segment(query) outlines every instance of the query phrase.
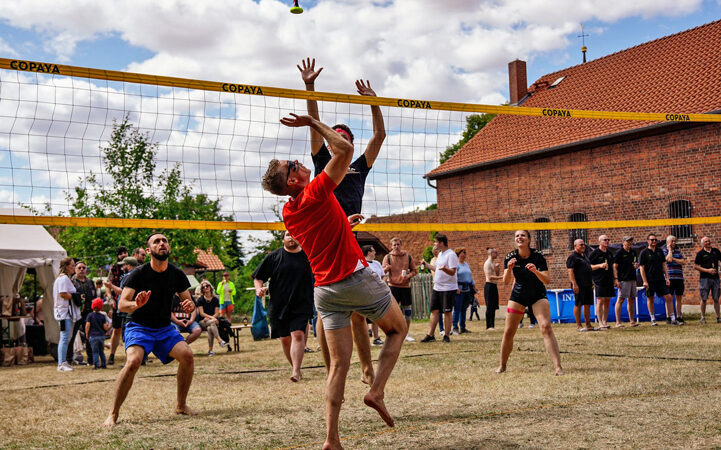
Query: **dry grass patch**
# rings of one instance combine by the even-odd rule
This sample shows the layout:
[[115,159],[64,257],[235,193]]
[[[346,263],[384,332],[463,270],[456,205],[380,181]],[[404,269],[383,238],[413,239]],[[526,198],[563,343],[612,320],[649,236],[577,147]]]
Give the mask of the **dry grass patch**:
[[[455,337],[451,344],[406,344],[387,389],[386,404],[396,420],[396,429],[387,429],[374,411],[364,406],[361,400],[367,389],[360,381],[359,365],[353,364],[346,388],[346,401],[341,416],[341,432],[346,448],[404,448],[629,447],[720,447],[721,390],[718,381],[721,358],[721,324],[699,325],[696,320],[683,327],[651,326],[578,334],[574,325],[555,325],[566,375],[555,378],[538,329],[519,329],[506,375],[495,375],[502,331],[484,332],[476,321],[468,324],[474,333]],[[71,373],[58,373],[50,357],[30,366],[0,369],[0,429],[3,448],[51,447],[68,448],[124,447],[143,448],[272,448],[305,445],[311,449],[324,439],[323,400],[324,369],[320,353],[306,354],[302,382],[289,382],[290,369],[277,341],[254,342],[245,334],[240,353],[219,351],[215,357],[206,356],[207,342],[203,339],[191,345],[196,354],[196,370],[188,404],[201,412],[197,417],[174,416],[176,363],[164,366],[155,360],[139,371],[116,428],[108,432],[100,427],[108,411],[119,364],[103,372],[81,367]],[[421,339],[428,324],[414,323],[411,334]]]

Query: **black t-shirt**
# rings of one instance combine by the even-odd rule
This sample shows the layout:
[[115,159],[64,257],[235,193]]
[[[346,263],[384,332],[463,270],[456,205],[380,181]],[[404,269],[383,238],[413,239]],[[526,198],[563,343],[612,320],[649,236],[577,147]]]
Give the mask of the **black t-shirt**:
[[75,287],[78,294],[84,295],[84,300],[83,307],[81,312],[82,316],[86,317],[92,310],[91,305],[92,301],[95,297],[95,285],[93,281],[87,278],[83,282],[74,276],[71,281]]
[[634,266],[634,262],[636,262],[636,256],[633,250],[627,251],[622,248],[614,255],[614,263],[618,265],[617,269],[618,279],[620,281],[636,281],[636,269]]
[[106,316],[98,312],[92,312],[87,315],[86,322],[90,324],[89,337],[95,337],[97,336],[104,337],[106,333],[104,326],[107,321]]
[[592,265],[602,264],[607,261],[609,267],[605,270],[600,268],[592,271],[593,282],[598,285],[605,286],[614,284],[613,266],[614,257],[609,248],[605,253],[597,247],[590,255],[588,259]]
[[[212,316],[216,313],[216,308],[219,308],[219,301],[218,297],[214,296],[208,301],[203,295],[197,301],[196,306],[203,311],[206,315]],[[198,321],[203,319],[198,313]]]
[[646,275],[646,280],[654,282],[665,282],[665,271],[664,273],[665,256],[661,248],[657,247],[653,251],[649,248],[644,249],[639,256],[639,265],[644,267]]
[[267,306],[269,319],[282,319],[288,314],[313,316],[313,295],[314,277],[307,256],[303,251],[292,253],[280,248],[268,254],[251,276],[255,279],[259,279],[265,282],[270,279],[269,287],[270,299]]
[[169,325],[173,296],[177,293],[185,292],[190,286],[187,276],[177,267],[172,264],[168,264],[168,268],[162,272],[157,272],[151,268],[150,263],[146,263],[132,271],[128,276],[125,282],[125,287],[132,288],[138,293],[142,291],[151,291],[149,299],[145,305],[128,315],[128,320],[143,326],[151,328],[162,328]]
[[721,252],[719,249],[712,247],[710,251],[708,251],[701,249],[696,255],[694,263],[699,266],[706,269],[714,268],[717,270],[716,274],[711,274],[700,272],[700,278],[719,278],[718,270],[719,268],[719,263],[721,260]]
[[520,303],[528,303],[546,297],[546,288],[544,283],[532,272],[525,268],[527,264],[531,263],[535,265],[538,271],[547,271],[548,267],[545,258],[540,252],[535,249],[531,249],[531,253],[529,257],[525,259],[521,258],[517,249],[505,255],[504,264],[504,268],[508,268],[508,261],[515,258],[516,262],[513,271],[515,282],[511,293],[510,300]]
[[580,254],[576,251],[573,251],[566,260],[566,267],[573,270],[577,285],[585,287],[592,285],[592,273],[590,259],[584,255],[586,254]]
[[[350,171],[336,188],[334,193],[340,205],[347,216],[361,212],[366,179],[371,168],[367,164],[365,153],[350,164],[350,168],[354,169],[355,173]],[[331,155],[325,144],[319,150],[312,158],[314,166],[314,176],[318,176],[323,170],[331,159]]]

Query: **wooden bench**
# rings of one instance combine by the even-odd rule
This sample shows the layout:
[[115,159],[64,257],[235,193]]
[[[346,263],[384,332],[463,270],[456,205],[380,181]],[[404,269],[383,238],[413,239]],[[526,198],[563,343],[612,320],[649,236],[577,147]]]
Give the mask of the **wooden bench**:
[[245,328],[250,328],[253,326],[250,324],[240,324],[238,325],[231,325],[230,330],[231,328],[231,333],[233,337],[233,347],[234,351],[239,352],[239,345],[240,331]]

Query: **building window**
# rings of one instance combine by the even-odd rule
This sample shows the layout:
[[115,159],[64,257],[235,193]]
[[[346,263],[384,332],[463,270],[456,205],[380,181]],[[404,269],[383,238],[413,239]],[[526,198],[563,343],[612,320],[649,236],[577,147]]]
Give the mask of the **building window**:
[[[551,246],[551,230],[535,230],[535,248],[541,251],[550,250]],[[534,219],[534,223],[546,223],[550,222],[550,219],[545,217],[541,217]]]
[[[677,200],[670,203],[669,208],[669,215],[671,219],[691,218],[691,205],[689,201],[685,200]],[[692,226],[688,224],[686,225],[675,225],[671,227],[671,234],[677,237],[678,241],[685,240],[689,241],[693,238],[692,231]]]
[[[581,239],[587,243],[587,229],[569,229],[569,249],[573,250],[574,246],[574,240]],[[569,222],[587,222],[586,213],[574,213],[569,216]]]

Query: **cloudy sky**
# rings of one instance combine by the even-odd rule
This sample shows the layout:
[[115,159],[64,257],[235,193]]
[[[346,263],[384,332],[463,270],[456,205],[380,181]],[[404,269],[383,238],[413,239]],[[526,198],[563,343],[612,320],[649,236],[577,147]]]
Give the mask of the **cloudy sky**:
[[[306,12],[300,15],[289,14],[290,1],[264,0],[205,1],[201,0],[112,1],[70,0],[4,0],[0,13],[0,57],[220,81],[291,88],[303,88],[296,65],[304,56],[315,56],[324,69],[316,85],[317,90],[354,94],[354,79],[367,78],[381,96],[477,103],[500,104],[508,100],[507,63],[517,58],[528,61],[528,85],[541,75],[580,63],[581,23],[585,28],[589,60],[721,18],[721,0],[498,0],[494,1],[340,0],[300,1]],[[304,102],[259,100],[244,96],[158,90],[149,101],[129,88],[100,82],[37,78],[25,73],[0,72],[0,207],[14,206],[19,201],[51,201],[61,212],[65,196],[60,195],[99,159],[97,147],[107,135],[112,117],[107,111],[126,111],[161,144],[160,155],[166,162],[183,162],[186,177],[204,190],[224,198],[224,207],[240,220],[274,220],[269,206],[277,200],[263,195],[256,186],[259,175],[270,157],[294,157],[309,163],[304,133],[278,128],[276,119],[289,110],[304,110]],[[364,214],[382,214],[422,207],[436,200],[421,176],[437,165],[437,152],[457,140],[465,118],[456,114],[425,115],[397,109],[383,109],[389,136],[364,197]],[[369,109],[322,103],[320,112],[324,121],[344,119],[359,129],[358,153],[371,134]],[[48,109],[46,123],[18,111],[34,108],[22,100],[26,90],[37,91],[35,116]],[[95,130],[72,130],[83,124],[74,108],[86,108],[87,121],[102,124]],[[47,155],[53,139],[62,139],[63,155]],[[37,180],[35,189],[19,188],[21,178]],[[159,126],[161,111],[171,112],[170,126]],[[67,153],[86,156],[84,164],[68,160]],[[45,99],[38,86],[52,86]],[[83,139],[67,140],[67,136],[81,132]],[[90,92],[85,100],[72,90]],[[53,174],[48,167],[61,168]]]

